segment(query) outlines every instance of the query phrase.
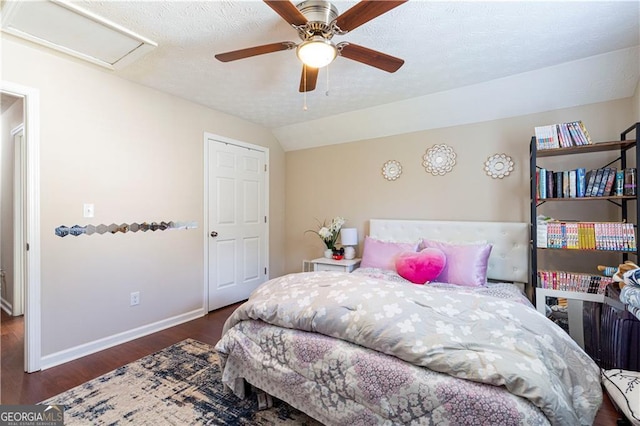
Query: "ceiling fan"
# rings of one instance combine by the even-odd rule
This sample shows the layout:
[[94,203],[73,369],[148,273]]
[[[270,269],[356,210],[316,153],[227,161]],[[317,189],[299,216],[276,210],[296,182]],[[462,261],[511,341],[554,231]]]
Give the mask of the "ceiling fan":
[[361,46],[348,42],[332,43],[333,35],[343,35],[400,5],[408,0],[362,0],[339,16],[336,7],[328,1],[320,0],[307,0],[295,5],[288,0],[263,0],[269,6],[297,31],[302,42],[298,44],[288,41],[257,46],[218,54],[214,57],[223,62],[227,62],[279,51],[295,49],[298,57],[303,63],[299,92],[314,91],[317,82],[318,70],[332,62],[338,55],[391,73],[395,72],[404,64],[404,60]]

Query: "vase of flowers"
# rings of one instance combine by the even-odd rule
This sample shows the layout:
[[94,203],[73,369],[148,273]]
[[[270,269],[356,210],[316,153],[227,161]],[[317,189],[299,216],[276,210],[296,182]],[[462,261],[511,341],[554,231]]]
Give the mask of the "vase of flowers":
[[319,236],[323,242],[326,249],[324,253],[324,257],[331,258],[333,255],[333,251],[335,248],[336,242],[340,233],[340,231],[345,222],[345,218],[339,217],[335,217],[328,225],[325,220],[325,222],[319,224],[318,230],[308,230],[305,232],[311,232]]

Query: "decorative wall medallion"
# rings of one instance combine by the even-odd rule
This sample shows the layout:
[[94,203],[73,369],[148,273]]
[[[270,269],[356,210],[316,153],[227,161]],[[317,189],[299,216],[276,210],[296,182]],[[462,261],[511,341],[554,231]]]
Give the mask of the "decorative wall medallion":
[[509,175],[514,169],[514,163],[511,157],[504,154],[495,154],[489,157],[485,163],[484,169],[487,175],[491,176],[493,178],[499,178],[501,179]]
[[428,149],[423,157],[423,165],[428,173],[436,176],[439,175],[443,175],[451,171],[456,162],[456,154],[451,147],[444,144],[435,145]]
[[398,161],[394,160],[390,160],[383,164],[382,170],[382,174],[384,178],[390,181],[393,181],[399,178],[402,173],[402,166]]

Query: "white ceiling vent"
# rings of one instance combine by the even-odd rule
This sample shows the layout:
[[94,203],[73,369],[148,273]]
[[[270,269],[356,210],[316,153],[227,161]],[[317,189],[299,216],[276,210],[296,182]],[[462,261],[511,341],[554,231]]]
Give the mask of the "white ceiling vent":
[[157,44],[114,23],[62,0],[48,0],[46,1],[4,1],[2,8],[2,30],[8,33],[105,67],[111,69],[121,68],[140,58],[157,46]]

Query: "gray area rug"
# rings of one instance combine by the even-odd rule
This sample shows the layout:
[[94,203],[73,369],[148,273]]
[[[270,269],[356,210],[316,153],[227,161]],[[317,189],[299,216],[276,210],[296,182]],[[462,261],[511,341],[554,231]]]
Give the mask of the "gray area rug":
[[281,401],[273,399],[273,408],[259,411],[255,393],[244,399],[239,399],[223,388],[217,354],[212,346],[192,339],[187,339],[115,370],[42,402],[48,405],[65,405],[65,425],[181,425],[319,425],[316,421]]

